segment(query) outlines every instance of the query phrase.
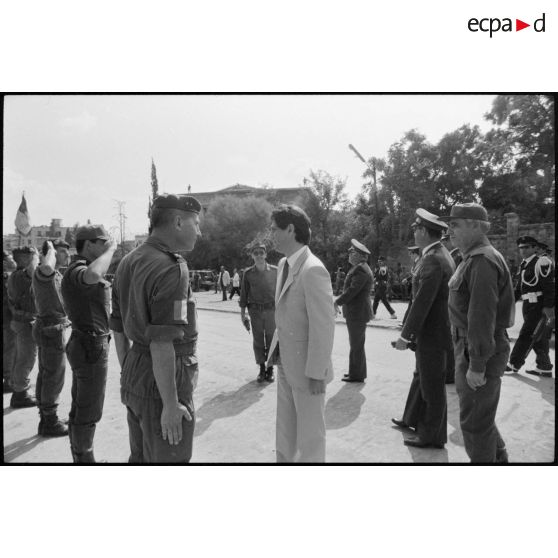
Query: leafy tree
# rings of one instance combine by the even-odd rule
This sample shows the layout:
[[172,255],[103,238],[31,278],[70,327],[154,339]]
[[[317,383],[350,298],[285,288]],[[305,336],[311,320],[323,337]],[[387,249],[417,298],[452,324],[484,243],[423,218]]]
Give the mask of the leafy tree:
[[220,265],[224,265],[228,268],[241,267],[250,263],[249,257],[246,248],[256,237],[264,237],[269,227],[272,207],[265,199],[252,196],[241,198],[230,196],[220,196],[211,202],[201,224],[202,237],[197,243],[193,251],[188,257],[191,267],[199,269],[211,268],[216,270]]

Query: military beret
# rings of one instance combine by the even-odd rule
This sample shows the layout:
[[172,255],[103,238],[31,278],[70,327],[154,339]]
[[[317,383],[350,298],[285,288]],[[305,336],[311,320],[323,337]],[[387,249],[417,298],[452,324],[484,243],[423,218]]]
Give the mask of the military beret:
[[201,205],[197,199],[191,196],[167,194],[163,194],[156,197],[153,202],[153,209],[175,209],[199,214],[201,210]]
[[102,225],[98,226],[90,225],[84,225],[86,226],[79,227],[76,232],[76,241],[87,240],[99,240],[97,239],[108,240],[109,238],[109,234]]
[[521,245],[528,245],[537,246],[540,244],[539,243],[535,238],[531,236],[525,235],[526,236],[522,236],[518,237],[517,242],[516,240],[518,246]]
[[479,204],[471,202],[472,203],[455,204],[452,208],[449,216],[442,216],[438,219],[449,221],[453,219],[471,219],[484,221],[488,221],[488,215],[486,209]]
[[351,239],[351,242],[352,248],[358,252],[365,255],[370,255],[370,252],[366,246],[355,239]]
[[448,226],[445,222],[441,221],[438,216],[421,208],[418,208],[415,213],[416,217],[415,221],[411,225],[412,227],[423,226],[430,229],[437,230],[446,230]]
[[57,239],[53,241],[53,246],[55,249],[58,248],[65,248],[69,249],[70,247],[70,245],[68,243],[61,239]]

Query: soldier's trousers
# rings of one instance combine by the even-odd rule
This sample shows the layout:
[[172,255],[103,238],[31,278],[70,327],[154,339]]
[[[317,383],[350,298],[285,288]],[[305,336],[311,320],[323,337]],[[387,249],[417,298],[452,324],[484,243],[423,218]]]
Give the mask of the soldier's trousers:
[[348,374],[351,379],[364,380],[367,376],[367,367],[365,351],[366,322],[360,320],[356,321],[347,319],[346,323],[348,331],[350,347],[349,358],[349,367]]
[[274,308],[260,310],[252,307],[248,309],[251,323],[253,342],[253,348],[256,364],[264,364],[267,358],[269,349],[275,328],[275,312]]
[[474,390],[469,387],[466,380],[466,374],[469,367],[469,356],[466,336],[461,330],[453,333],[455,364],[455,376],[456,390],[459,398],[460,412],[460,422],[466,451],[471,461],[475,463],[494,463],[496,459],[497,449],[505,448],[505,444],[495,424],[495,419],[500,395],[501,381],[510,351],[506,329],[496,331],[494,336],[496,345],[494,355],[487,361],[485,374],[486,384]]
[[3,323],[3,379],[6,383],[10,383],[12,371],[14,366],[16,353],[16,337],[10,326],[10,322],[6,323]]
[[387,299],[387,291],[381,289],[375,294],[373,304],[373,313],[376,315],[380,300],[382,302],[390,314],[394,314],[394,311]]
[[32,331],[32,327],[30,323],[12,320],[11,324],[11,328],[15,335],[16,345],[16,351],[14,365],[12,369],[11,380],[11,386],[15,392],[21,392],[27,390],[30,384],[29,379],[37,358],[37,346],[33,338]]
[[38,347],[38,354],[39,368],[36,386],[36,397],[40,411],[44,415],[51,415],[56,414],[59,402],[60,394],[64,386],[66,366],[65,350],[66,344],[66,329],[61,326],[49,326],[45,328],[35,325],[34,334]]
[[[543,305],[542,300],[534,304],[524,300],[522,309],[524,321],[517,340],[511,353],[509,363],[519,370],[525,363],[531,343],[532,335],[543,314]],[[536,364],[537,368],[547,371],[552,370],[553,366],[549,356],[549,346],[551,334],[551,329],[547,328],[541,339],[532,345],[532,347],[536,355]]]
[[193,396],[198,374],[198,365],[195,355],[177,355],[175,360],[177,393],[179,402],[187,408],[193,420],[182,419],[182,440],[176,445],[171,445],[162,437],[161,418],[163,405],[153,376],[151,355],[148,350],[135,350],[133,346],[126,356],[121,377],[121,399],[127,410],[127,418],[129,433],[130,452],[129,463],[188,463],[192,456],[195,416]]

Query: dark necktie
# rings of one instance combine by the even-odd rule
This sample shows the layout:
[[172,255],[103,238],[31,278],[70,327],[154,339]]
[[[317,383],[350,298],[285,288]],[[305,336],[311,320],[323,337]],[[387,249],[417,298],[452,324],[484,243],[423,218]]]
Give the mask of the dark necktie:
[[288,260],[285,260],[285,264],[284,265],[281,279],[281,283],[279,293],[283,292],[282,291],[288,275],[289,267]]

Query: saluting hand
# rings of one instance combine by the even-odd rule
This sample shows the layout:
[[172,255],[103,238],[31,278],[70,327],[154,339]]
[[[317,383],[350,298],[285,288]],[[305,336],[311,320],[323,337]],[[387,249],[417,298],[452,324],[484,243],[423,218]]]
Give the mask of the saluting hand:
[[470,388],[474,390],[485,385],[486,381],[485,374],[483,373],[475,372],[469,369],[466,374],[466,380]]
[[164,405],[161,417],[161,422],[162,436],[164,440],[168,440],[169,445],[178,445],[182,439],[182,419],[184,418],[188,421],[192,421],[192,416],[186,407],[180,403],[177,403],[170,407]]

